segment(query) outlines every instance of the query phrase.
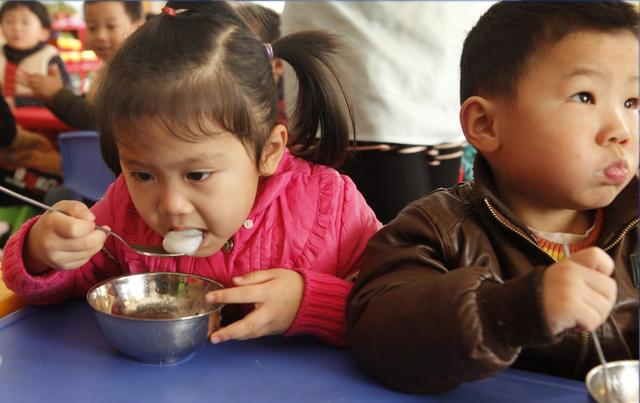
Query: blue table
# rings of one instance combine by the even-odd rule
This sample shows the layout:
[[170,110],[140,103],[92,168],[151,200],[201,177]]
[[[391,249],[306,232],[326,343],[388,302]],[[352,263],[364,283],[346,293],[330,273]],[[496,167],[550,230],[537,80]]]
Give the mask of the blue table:
[[257,340],[204,346],[192,357],[178,364],[167,366],[148,365],[131,360],[112,349],[101,333],[92,311],[84,301],[71,301],[58,306],[42,307],[27,307],[0,319],[0,402],[22,403],[57,402],[166,402],[177,403],[200,402],[486,402],[589,402],[584,383],[511,369],[491,378],[465,384],[453,391],[434,395],[408,395],[388,390],[371,380],[358,369],[346,350],[325,345],[308,338],[267,337]]

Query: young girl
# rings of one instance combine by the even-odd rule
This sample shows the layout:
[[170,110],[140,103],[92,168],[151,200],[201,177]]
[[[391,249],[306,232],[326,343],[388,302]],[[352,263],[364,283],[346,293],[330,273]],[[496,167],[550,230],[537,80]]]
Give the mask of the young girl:
[[45,74],[51,69],[58,69],[64,86],[70,86],[70,82],[66,68],[55,47],[46,43],[50,36],[51,22],[46,7],[38,1],[6,1],[0,9],[0,26],[6,42],[0,54],[0,72],[2,76],[2,86],[3,94],[11,105],[16,107],[38,105],[43,105],[42,101],[35,98],[30,88],[18,82],[19,74],[32,73]]
[[[27,223],[7,244],[3,265],[5,283],[27,302],[41,304],[59,302],[70,296],[83,296],[94,283],[124,273],[175,271],[208,276],[230,288],[208,294],[208,300],[230,304],[249,304],[243,318],[211,334],[211,342],[252,338],[270,334],[314,334],[333,344],[345,343],[344,307],[360,254],[380,224],[351,181],[327,166],[341,163],[348,143],[349,125],[348,105],[329,63],[337,45],[332,37],[322,32],[302,32],[265,44],[256,38],[228,4],[219,2],[169,2],[162,12],[133,34],[111,61],[96,91],[96,104],[106,161],[119,161],[122,173],[103,198],[90,211],[80,202],[62,201],[55,206],[74,217],[49,212]],[[201,230],[204,239],[192,257],[156,258],[141,256],[95,229],[95,225],[107,226],[133,244],[160,244],[168,231]],[[290,131],[276,123],[277,93],[270,64],[271,57],[279,57],[293,66],[299,79],[299,95]],[[286,145],[292,146],[305,160],[290,154]]]

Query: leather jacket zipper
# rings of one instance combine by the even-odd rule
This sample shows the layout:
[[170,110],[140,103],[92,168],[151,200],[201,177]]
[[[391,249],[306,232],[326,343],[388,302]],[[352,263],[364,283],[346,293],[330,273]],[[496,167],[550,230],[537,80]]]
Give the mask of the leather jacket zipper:
[[[484,198],[483,200],[488,209],[493,217],[502,225],[511,231],[517,234],[535,247],[539,250],[546,254],[547,254],[537,243],[528,236],[518,229],[514,227],[500,218],[493,207],[488,199]],[[640,218],[636,218],[629,223],[612,243],[602,248],[605,252],[611,249],[616,245],[622,241],[622,240],[631,229],[640,223]]]
[[[502,225],[522,238],[544,253],[547,254],[535,241],[518,229],[514,227],[500,218],[487,198],[482,199],[492,216]],[[577,358],[575,367],[574,368],[574,376],[577,376],[579,370],[583,365],[588,353],[590,342],[590,334],[586,331],[579,332],[582,347]],[[603,248],[604,251],[608,251],[622,241],[622,240],[631,229],[640,223],[640,218],[636,218],[629,223],[621,232],[612,243]]]
[[548,256],[548,255],[538,244],[538,243],[533,240],[528,236],[518,229],[514,227],[508,223],[498,216],[490,202],[486,197],[483,200],[489,211],[494,218],[502,225],[506,228],[515,233],[539,250]]

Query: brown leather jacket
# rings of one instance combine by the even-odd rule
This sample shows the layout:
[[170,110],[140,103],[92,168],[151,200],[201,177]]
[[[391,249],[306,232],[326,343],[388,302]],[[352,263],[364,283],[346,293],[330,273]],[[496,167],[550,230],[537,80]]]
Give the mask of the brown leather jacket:
[[[372,238],[363,257],[362,270],[351,293],[347,310],[349,344],[356,360],[363,369],[388,387],[412,393],[435,392],[452,388],[463,382],[490,376],[510,366],[560,376],[583,379],[587,371],[599,363],[588,332],[568,331],[553,337],[543,316],[541,284],[544,270],[555,261],[537,246],[532,234],[497,197],[486,162],[480,156],[476,163],[476,181],[462,184],[452,189],[435,191],[410,205]],[[597,331],[608,360],[638,359],[638,295],[631,260],[637,246],[638,207],[638,183],[634,179],[604,211],[603,228],[598,243],[616,262],[614,276],[618,285],[617,301],[609,318]]]

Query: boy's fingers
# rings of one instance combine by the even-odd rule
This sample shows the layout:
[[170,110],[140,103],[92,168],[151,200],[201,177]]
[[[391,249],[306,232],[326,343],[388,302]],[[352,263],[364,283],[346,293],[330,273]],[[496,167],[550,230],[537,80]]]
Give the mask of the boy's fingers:
[[594,293],[586,302],[589,306],[599,314],[599,320],[604,321],[609,315],[614,304],[611,300],[599,294]]
[[587,303],[583,303],[578,307],[580,313],[577,319],[577,326],[585,330],[591,331],[597,329],[601,325],[603,321],[603,317],[600,311]]
[[594,293],[609,301],[615,301],[617,293],[617,285],[614,279],[610,277],[606,276],[599,272],[590,271],[585,274],[585,280],[588,286]]
[[614,263],[611,257],[601,249],[596,247],[590,247],[583,250],[573,253],[570,258],[573,261],[593,270],[595,270],[608,276],[612,275],[614,268]]

